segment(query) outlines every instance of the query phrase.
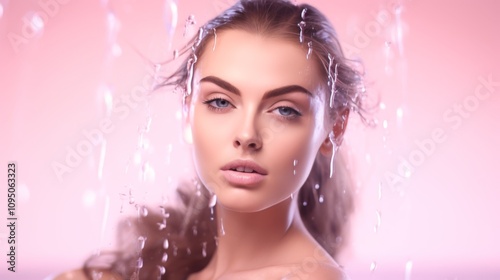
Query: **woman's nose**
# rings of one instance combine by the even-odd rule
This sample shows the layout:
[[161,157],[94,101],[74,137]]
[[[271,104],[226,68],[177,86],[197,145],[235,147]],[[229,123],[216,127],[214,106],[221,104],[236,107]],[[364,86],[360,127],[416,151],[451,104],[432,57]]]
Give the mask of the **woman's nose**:
[[262,138],[259,133],[259,130],[256,123],[256,118],[253,116],[249,116],[245,118],[239,126],[232,145],[236,148],[241,148],[245,150],[249,150],[254,151],[258,150],[262,148]]

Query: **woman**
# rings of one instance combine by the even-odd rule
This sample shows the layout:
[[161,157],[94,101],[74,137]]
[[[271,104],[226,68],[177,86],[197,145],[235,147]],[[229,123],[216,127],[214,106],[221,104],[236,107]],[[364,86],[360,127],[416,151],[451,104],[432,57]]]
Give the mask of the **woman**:
[[58,279],[77,279],[78,275],[97,276],[107,279],[346,279],[345,275],[333,259],[342,242],[343,228],[352,209],[352,201],[340,160],[336,158],[335,173],[332,167],[336,151],[342,140],[350,110],[361,112],[363,88],[361,75],[343,55],[335,33],[327,19],[315,8],[309,5],[296,5],[283,0],[242,0],[203,26],[185,51],[188,56],[182,67],[164,81],[163,86],[180,86],[184,92],[183,107],[186,141],[191,145],[193,162],[198,178],[178,188],[183,207],[165,207],[161,213],[124,222],[119,230],[123,238],[134,236],[131,246],[113,254],[109,265],[98,264],[102,257],[90,259],[82,271],[73,273],[74,278],[63,275]]

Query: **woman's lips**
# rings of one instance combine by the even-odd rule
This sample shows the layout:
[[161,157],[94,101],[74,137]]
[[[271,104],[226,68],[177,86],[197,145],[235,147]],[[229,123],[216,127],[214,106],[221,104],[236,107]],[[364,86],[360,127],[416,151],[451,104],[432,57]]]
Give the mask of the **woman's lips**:
[[222,173],[227,182],[234,185],[249,186],[254,185],[261,182],[265,177],[267,175],[263,175],[259,173],[254,172],[252,173],[235,171],[233,170],[221,170]]

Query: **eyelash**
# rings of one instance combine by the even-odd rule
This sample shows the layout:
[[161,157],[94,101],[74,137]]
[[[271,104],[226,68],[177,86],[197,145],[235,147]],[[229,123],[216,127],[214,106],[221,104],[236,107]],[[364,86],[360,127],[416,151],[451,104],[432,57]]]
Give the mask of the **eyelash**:
[[[217,101],[224,101],[228,103],[228,106],[232,106],[234,107],[229,101],[223,98],[217,97],[218,98],[214,98],[201,102],[206,105],[208,109],[217,112],[221,112],[228,107],[222,107],[222,108],[211,105],[212,102]],[[301,116],[302,116],[302,114],[296,110],[291,107],[287,106],[278,106],[280,107],[276,107],[273,111],[277,109],[287,109],[291,110],[291,115],[287,116],[279,114],[279,117],[286,120],[293,120]]]

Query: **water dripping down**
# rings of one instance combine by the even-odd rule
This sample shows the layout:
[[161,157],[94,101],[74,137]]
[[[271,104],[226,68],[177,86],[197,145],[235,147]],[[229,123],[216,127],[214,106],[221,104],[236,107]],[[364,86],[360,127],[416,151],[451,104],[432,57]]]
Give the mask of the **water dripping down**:
[[196,24],[196,21],[194,15],[189,15],[185,22],[184,29],[183,37],[186,38],[188,35],[192,26]]
[[139,247],[141,251],[144,249],[147,238],[148,237],[140,236],[138,238],[139,243]]
[[377,233],[381,223],[381,214],[380,210],[377,210],[376,213],[377,221],[374,227],[374,232]]
[[223,237],[226,233],[224,227],[223,220],[221,217],[220,222],[220,232]]
[[303,33],[304,29],[306,26],[306,25],[305,21],[302,21],[298,23],[298,25],[300,29],[299,38],[299,42],[302,43],[303,43],[304,39]]
[[214,35],[214,41],[212,51],[215,51],[217,41],[217,37],[216,30],[214,27],[213,31]]
[[203,242],[202,245],[202,255],[204,258],[207,257],[207,247],[206,249],[207,245],[207,242]]
[[333,177],[334,167],[334,163],[335,155],[338,149],[338,145],[336,144],[335,137],[333,132],[332,130],[329,134],[329,139],[332,145],[332,153],[330,161],[330,170],[329,177],[331,178]]
[[308,51],[306,57],[306,59],[309,59],[311,55],[313,50],[312,47],[312,43],[313,45],[312,41],[309,41],[308,44]]

